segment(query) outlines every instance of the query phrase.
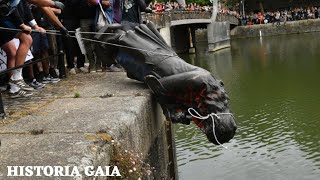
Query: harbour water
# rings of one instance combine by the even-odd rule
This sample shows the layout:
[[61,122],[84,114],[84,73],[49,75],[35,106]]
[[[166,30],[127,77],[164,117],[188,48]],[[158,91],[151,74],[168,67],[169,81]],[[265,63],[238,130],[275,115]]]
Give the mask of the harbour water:
[[194,124],[189,126],[183,125],[175,125],[176,142],[179,177],[183,180],[199,179],[204,180],[270,180],[281,180],[285,179],[296,180],[315,180],[320,179],[320,81],[320,33],[302,34],[232,40],[231,48],[222,50],[215,53],[209,53],[205,51],[206,44],[198,44],[197,53],[193,55],[183,54],[182,58],[191,63],[209,70],[216,77],[223,80],[230,99],[231,107],[235,115],[238,128],[236,136],[230,142],[225,144],[228,149],[208,143],[206,137],[198,130]]

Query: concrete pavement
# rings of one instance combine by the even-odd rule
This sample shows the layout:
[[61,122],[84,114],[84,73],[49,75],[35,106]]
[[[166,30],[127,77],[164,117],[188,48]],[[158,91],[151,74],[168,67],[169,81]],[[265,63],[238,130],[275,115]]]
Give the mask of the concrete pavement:
[[[85,166],[109,166],[114,155],[114,145],[117,144],[122,150],[142,154],[140,160],[153,159],[159,172],[153,175],[157,180],[166,176],[166,168],[168,161],[168,156],[166,151],[165,120],[159,105],[155,102],[146,86],[139,82],[128,79],[123,71],[118,73],[102,73],[78,74],[56,85],[49,85],[46,89],[38,93],[33,98],[18,100],[9,100],[5,97],[5,104],[8,117],[0,125],[0,179],[56,179],[56,177],[14,177],[7,177],[7,166],[78,166],[83,176],[75,179],[91,179],[82,173]],[[119,173],[130,179],[130,169],[122,168]],[[158,157],[149,157],[152,147],[156,149]],[[64,179],[74,179],[69,176]],[[158,145],[154,146],[156,140]]]

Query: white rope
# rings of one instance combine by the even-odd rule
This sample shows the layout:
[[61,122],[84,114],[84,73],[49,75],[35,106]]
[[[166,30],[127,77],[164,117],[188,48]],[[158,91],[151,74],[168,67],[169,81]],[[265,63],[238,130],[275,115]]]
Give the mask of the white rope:
[[[109,35],[113,35],[117,33],[108,33],[94,32],[90,32],[92,31],[87,32],[79,31],[80,34],[96,34]],[[46,30],[46,31],[54,33],[58,33],[61,31],[53,30]],[[75,31],[69,31],[67,32],[76,33],[76,31]]]
[[199,113],[193,108],[189,108],[188,111],[191,116],[198,119],[203,120],[199,123],[203,123],[201,122],[209,118],[211,118],[213,126],[213,134],[215,139],[218,144],[226,149],[228,149],[228,147],[223,145],[218,141],[215,131],[215,126],[214,117],[217,117],[215,118],[220,119],[220,116],[223,115],[232,115],[230,116],[234,117],[232,113],[213,113],[206,115],[208,116],[203,116]]
[[[82,31],[78,33],[83,34],[96,34],[109,35],[113,35],[117,33],[108,33],[92,32],[82,32]],[[12,28],[0,27],[0,30],[14,31],[23,32],[23,30],[19,29]],[[46,32],[44,33],[48,34],[52,34],[61,35],[60,31],[56,30],[46,30]],[[31,32],[35,32],[42,33],[42,32],[36,30],[32,30]],[[71,33],[76,33],[76,31],[67,31]]]
[[[110,45],[118,47],[130,49],[137,50],[149,53],[161,55],[165,56],[174,57],[178,57],[177,55],[173,55],[164,53],[156,52],[157,51],[152,51],[144,49],[136,48],[128,46],[118,44],[110,43],[102,41],[86,38],[83,38],[83,37],[80,39],[84,40],[98,43]],[[75,39],[75,36],[71,36],[69,37],[74,37]]]
[[[52,30],[46,30],[46,32],[42,32],[37,30],[32,30],[31,32],[39,33],[48,34],[58,35],[62,35],[62,34],[58,32],[60,31]],[[10,28],[0,27],[0,30],[10,31],[23,32],[24,32],[23,30],[19,29]]]

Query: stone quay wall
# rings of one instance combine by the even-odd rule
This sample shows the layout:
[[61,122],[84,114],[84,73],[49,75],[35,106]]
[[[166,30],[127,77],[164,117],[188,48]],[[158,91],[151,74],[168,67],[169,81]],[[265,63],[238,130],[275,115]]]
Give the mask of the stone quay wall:
[[254,25],[250,26],[240,26],[236,27],[232,30],[231,31],[231,39],[240,38],[254,37],[267,36],[277,35],[294,34],[303,33],[316,32],[320,31],[320,19],[311,19],[309,20],[304,20],[288,22],[285,23],[281,22],[281,24],[277,26],[276,24],[272,25],[273,24]]

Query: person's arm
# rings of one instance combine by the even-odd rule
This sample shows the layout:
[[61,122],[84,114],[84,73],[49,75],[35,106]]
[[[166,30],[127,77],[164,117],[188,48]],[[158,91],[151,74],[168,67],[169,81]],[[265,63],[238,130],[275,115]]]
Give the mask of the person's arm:
[[61,14],[62,12],[62,10],[60,9],[55,8],[51,8],[55,15],[56,14]]
[[49,7],[40,7],[41,11],[48,17],[51,22],[57,26],[59,31],[60,31],[62,35],[69,36],[69,34],[68,30],[64,27],[60,21],[54,13],[52,9]]
[[56,7],[60,9],[62,9],[64,8],[64,4],[58,1],[52,2],[54,1],[48,0],[26,0],[29,2],[38,6],[43,13],[48,17],[51,22],[57,26],[59,31],[60,31],[62,35],[69,36],[68,30],[64,27],[60,21],[54,13],[52,9],[49,7]]
[[54,14],[53,10],[49,7],[39,7],[42,12],[48,17],[50,21],[58,27],[63,27],[62,23],[60,21],[56,15]]
[[90,6],[94,6],[99,5],[97,4],[101,1],[99,0],[87,0],[88,5]]
[[102,0],[101,3],[103,6],[111,6],[112,4],[110,1],[106,0]]
[[54,7],[55,5],[53,1],[49,0],[26,0],[30,3],[38,6],[45,7]]
[[14,24],[22,30],[27,33],[30,33],[31,32],[31,28],[29,26],[25,25],[21,16],[17,8],[9,15],[9,16]]
[[58,1],[44,0],[26,0],[30,3],[38,6],[39,7],[54,7],[59,9],[63,9],[64,8],[64,4]]
[[[22,1],[21,3],[21,7],[23,10],[24,14],[23,14],[25,22],[28,22],[29,26],[35,30],[39,31],[43,33],[47,32],[43,28],[38,26],[31,11],[29,3],[26,1]],[[24,28],[24,25],[23,26]]]

